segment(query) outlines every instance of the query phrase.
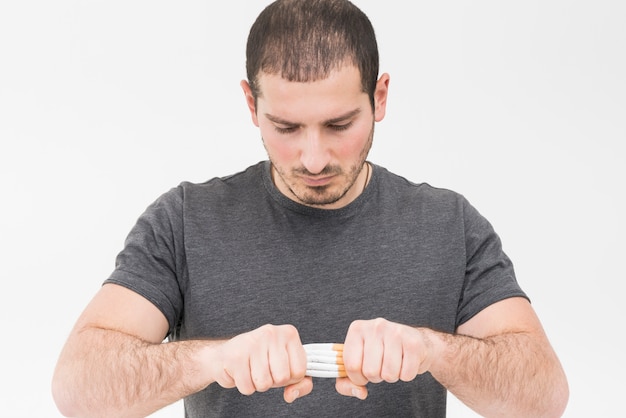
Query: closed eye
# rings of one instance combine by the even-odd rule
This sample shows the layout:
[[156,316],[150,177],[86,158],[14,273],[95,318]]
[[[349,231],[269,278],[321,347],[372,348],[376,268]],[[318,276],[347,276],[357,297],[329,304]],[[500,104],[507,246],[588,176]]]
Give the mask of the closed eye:
[[337,132],[343,131],[349,129],[352,125],[353,123],[351,122],[347,122],[349,123],[341,124],[333,124],[327,125],[328,127],[329,128],[335,131],[339,131]]
[[298,128],[298,126],[287,126],[283,127],[274,125],[274,129],[280,134],[289,134],[295,132]]

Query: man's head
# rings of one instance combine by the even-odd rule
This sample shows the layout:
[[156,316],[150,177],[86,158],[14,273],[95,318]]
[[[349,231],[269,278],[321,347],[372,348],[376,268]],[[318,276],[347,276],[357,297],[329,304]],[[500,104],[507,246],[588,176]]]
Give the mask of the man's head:
[[389,76],[385,73],[377,80],[378,56],[375,38],[370,22],[364,14],[347,0],[278,0],[263,11],[251,29],[248,45],[247,64],[249,81],[241,82],[253,123],[258,126],[271,163],[274,182],[282,193],[293,200],[306,205],[331,209],[343,207],[358,197],[367,183],[368,173],[363,168],[372,143],[375,122],[382,120],[385,114]]
[[287,81],[308,82],[324,79],[333,71],[345,65],[353,65],[360,70],[362,90],[369,95],[372,106],[379,68],[379,59],[376,38],[371,22],[363,12],[347,0],[277,0],[264,9],[251,28],[248,39],[246,54],[246,67],[248,80],[255,100],[262,93],[257,79],[261,73],[279,76]]

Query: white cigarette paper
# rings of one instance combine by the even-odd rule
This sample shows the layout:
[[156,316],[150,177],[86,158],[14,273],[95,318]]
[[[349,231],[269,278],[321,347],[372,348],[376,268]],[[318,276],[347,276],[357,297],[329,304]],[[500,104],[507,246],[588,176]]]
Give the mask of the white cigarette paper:
[[307,365],[306,376],[326,378],[331,378],[346,377],[345,368],[343,364],[343,344],[329,343],[315,343],[313,344],[305,344],[304,346],[307,357]]
[[335,364],[321,363],[307,363],[307,370],[313,370],[334,371],[345,371],[345,367],[342,365]]
[[343,352],[343,344],[333,343],[312,343],[310,344],[303,344],[304,348],[306,352],[313,351],[320,351],[329,352],[327,351]]
[[342,356],[323,354],[325,353],[319,354],[320,353],[308,354],[307,352],[307,361],[316,363],[339,364],[343,364],[343,358]]
[[306,376],[312,377],[323,378],[336,378],[347,377],[347,374],[344,372],[331,371],[311,370],[307,370],[306,372]]

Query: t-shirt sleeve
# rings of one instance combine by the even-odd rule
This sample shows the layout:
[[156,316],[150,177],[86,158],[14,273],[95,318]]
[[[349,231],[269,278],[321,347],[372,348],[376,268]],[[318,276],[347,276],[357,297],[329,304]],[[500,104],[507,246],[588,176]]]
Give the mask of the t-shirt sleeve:
[[463,324],[489,305],[510,297],[522,297],[529,299],[519,286],[516,278],[513,265],[508,256],[504,253],[500,239],[489,222],[468,202],[464,199],[464,219],[466,258],[466,268],[463,289],[458,309],[456,326]]
[[182,311],[183,301],[180,290],[179,281],[186,271],[186,266],[184,250],[182,209],[183,205],[182,188],[174,188],[157,199],[139,218],[127,237],[123,248],[116,258],[115,269],[105,283],[114,283],[125,287],[139,294],[154,304],[167,318],[170,334],[174,330]]

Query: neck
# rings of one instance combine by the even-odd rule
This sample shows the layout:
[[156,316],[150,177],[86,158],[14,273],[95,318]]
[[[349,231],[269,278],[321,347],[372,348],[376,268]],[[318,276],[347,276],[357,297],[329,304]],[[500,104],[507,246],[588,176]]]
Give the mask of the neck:
[[364,167],[366,171],[362,192],[364,192],[366,188],[369,181],[370,175],[370,166],[368,162],[364,162]]

